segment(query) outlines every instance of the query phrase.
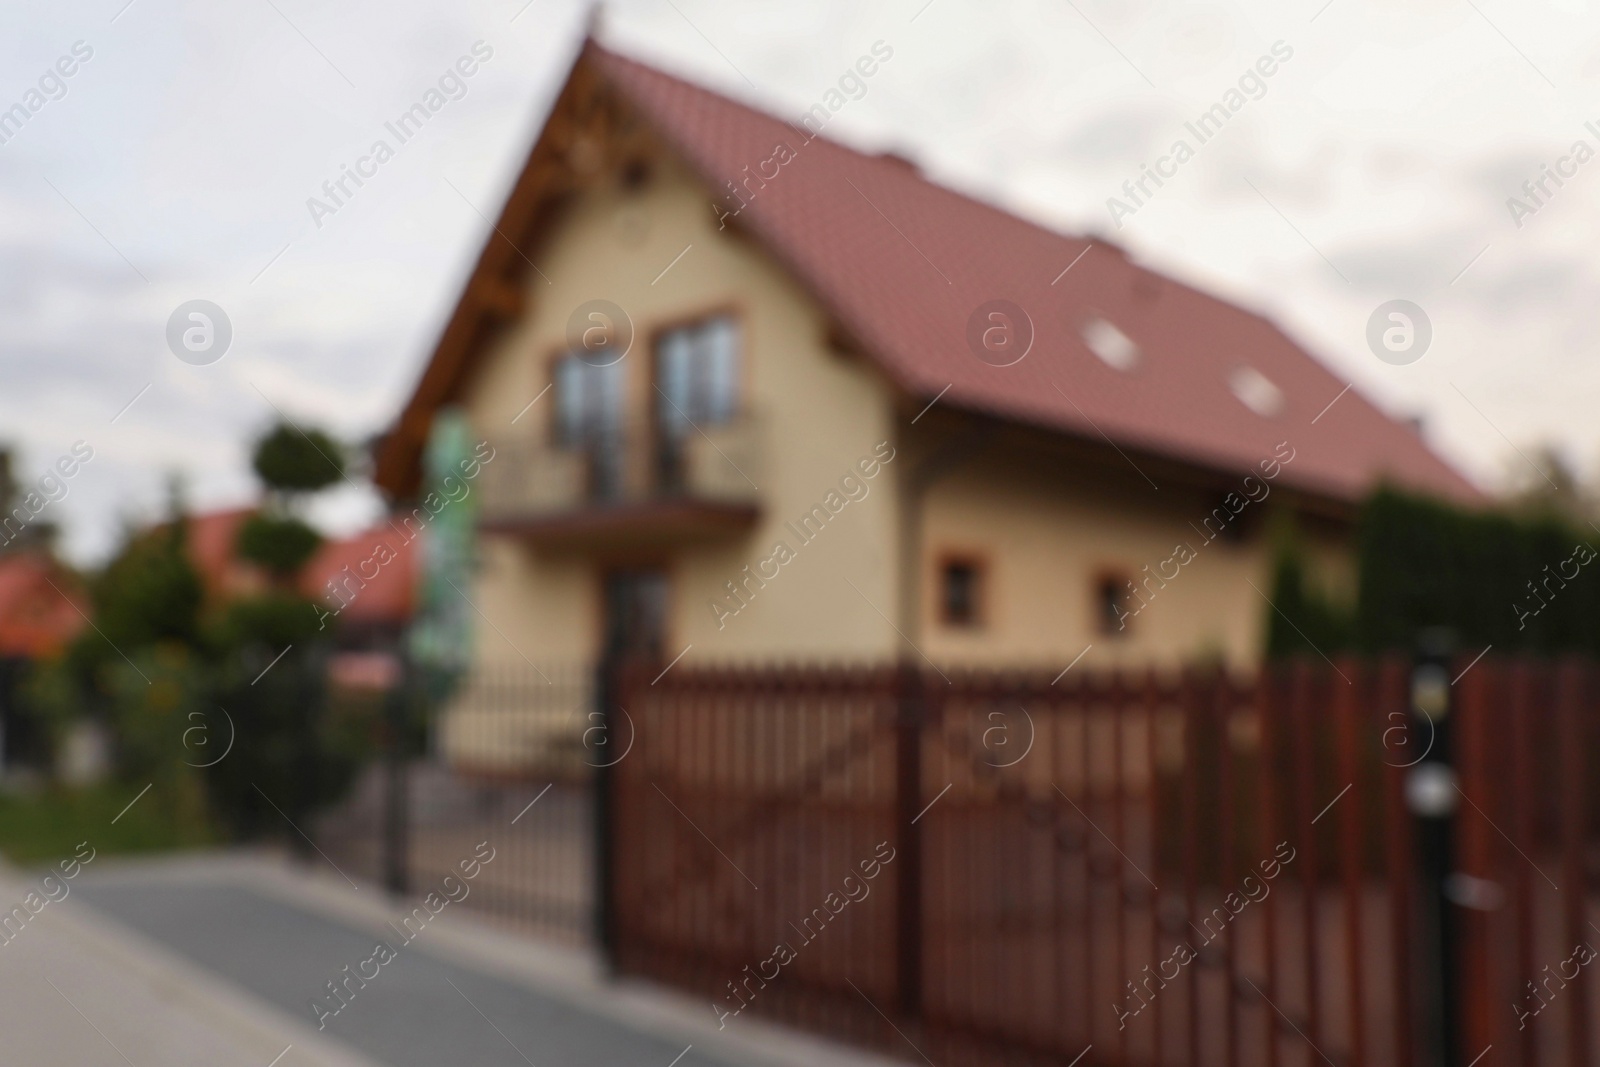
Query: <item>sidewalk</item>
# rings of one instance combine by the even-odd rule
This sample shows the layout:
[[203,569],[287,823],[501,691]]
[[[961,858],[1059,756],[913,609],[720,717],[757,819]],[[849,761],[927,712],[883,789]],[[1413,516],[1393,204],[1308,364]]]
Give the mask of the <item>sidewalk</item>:
[[[86,880],[80,875],[67,896],[46,906],[0,952],[0,1067],[210,1067],[375,1067],[379,1065],[250,997],[242,996],[195,967],[129,935],[98,916],[77,890]],[[37,880],[13,869],[0,867],[0,901],[7,912],[38,886]]]
[[[405,1067],[450,1063],[552,1067],[795,1067],[825,1063],[849,1067],[883,1067],[894,1062],[756,1020],[743,1020],[721,1032],[705,1003],[641,983],[604,981],[592,954],[550,946],[507,933],[461,908],[448,907],[407,945],[386,924],[402,915],[375,886],[353,889],[338,874],[308,871],[260,854],[222,853],[181,858],[122,862],[101,859],[78,879],[72,897],[49,910],[117,934],[136,964],[157,960],[174,974],[180,1005],[196,986],[235,1005],[235,1015],[254,1024],[248,1059],[241,1030],[237,1054],[215,1037],[210,1051],[175,1058],[150,1038],[145,1059],[124,1047],[133,1065],[268,1063],[290,1042],[296,1047],[277,1067],[316,1063]],[[113,964],[104,990],[85,989],[84,1012],[125,1016],[129,1041],[140,1028],[169,1035],[177,1047],[179,1035],[217,1021],[203,1011],[172,1019],[148,1014],[146,1003],[122,998],[141,985]],[[368,958],[381,938],[398,952],[319,1032],[311,998],[326,993],[326,983]],[[23,941],[0,951],[0,972],[55,976],[56,961],[30,958],[22,971],[4,957]],[[101,1040],[106,1057],[19,1058],[15,1063],[123,1063]],[[32,978],[61,1012],[74,1013],[45,983]],[[7,1009],[0,1010],[0,1027],[9,1037],[14,1032]],[[0,1054],[0,1067],[12,1062],[8,1046]],[[78,1029],[100,1041],[81,1019]]]

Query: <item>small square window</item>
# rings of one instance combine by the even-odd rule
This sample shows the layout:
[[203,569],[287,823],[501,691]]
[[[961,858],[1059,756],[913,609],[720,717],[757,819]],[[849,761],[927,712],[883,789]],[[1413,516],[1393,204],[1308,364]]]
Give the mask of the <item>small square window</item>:
[[940,592],[941,618],[949,626],[974,627],[980,625],[983,576],[983,568],[979,562],[969,559],[950,559],[942,564],[940,575]]
[[1107,572],[1099,575],[1095,580],[1093,591],[1093,606],[1097,628],[1102,635],[1114,637],[1128,635],[1127,620],[1130,614],[1129,605],[1129,581],[1124,575]]

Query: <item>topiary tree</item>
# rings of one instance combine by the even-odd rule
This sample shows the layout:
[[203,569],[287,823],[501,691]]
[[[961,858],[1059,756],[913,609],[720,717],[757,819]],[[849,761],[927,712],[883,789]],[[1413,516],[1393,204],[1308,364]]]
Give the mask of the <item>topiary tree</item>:
[[253,468],[269,492],[288,494],[317,492],[340,481],[345,475],[346,464],[342,447],[327,434],[314,428],[304,432],[286,423],[280,423],[265,435],[257,444],[253,459]]
[[262,482],[266,496],[264,507],[241,527],[235,546],[240,557],[260,565],[280,588],[292,588],[295,577],[316,552],[323,538],[299,516],[306,496],[335,484],[345,477],[346,465],[343,448],[322,430],[302,431],[287,423],[279,423],[257,442],[251,465]]
[[246,520],[237,534],[236,549],[239,556],[262,566],[279,586],[290,585],[294,577],[316,552],[323,540],[317,531],[297,517],[257,513]]
[[220,654],[215,669],[215,703],[227,709],[240,737],[229,756],[204,769],[207,792],[218,820],[233,837],[248,839],[267,833],[287,834],[292,843],[301,840],[283,823],[283,814],[309,832],[308,814],[345,793],[362,751],[342,733],[339,718],[327,714],[327,644],[306,599],[288,591],[274,590],[230,604],[212,631]]
[[204,770],[208,793],[218,820],[235,836],[247,838],[270,832],[285,833],[298,847],[300,839],[283,825],[284,815],[296,826],[305,826],[312,810],[344,793],[354,772],[357,754],[327,711],[328,634],[321,630],[313,602],[298,591],[296,580],[323,540],[302,516],[308,496],[346,479],[345,449],[320,430],[303,431],[286,422],[271,428],[257,443],[251,463],[265,490],[262,508],[241,527],[234,547],[239,557],[258,564],[272,577],[273,587],[263,594],[228,604],[210,631],[216,654],[214,702],[228,710],[241,739],[229,756]]

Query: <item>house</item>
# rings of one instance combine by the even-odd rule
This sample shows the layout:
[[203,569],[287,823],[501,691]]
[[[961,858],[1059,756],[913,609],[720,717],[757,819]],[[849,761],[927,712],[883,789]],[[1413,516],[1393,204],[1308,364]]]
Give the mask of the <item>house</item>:
[[[418,463],[437,411],[459,409],[494,453],[480,474],[480,570],[467,595],[483,621],[475,657],[484,670],[595,659],[608,645],[714,664],[808,661],[1067,666],[1092,645],[1091,662],[1173,664],[1204,654],[1245,666],[1258,659],[1270,572],[1269,518],[1290,514],[1320,563],[1346,567],[1357,502],[1380,480],[1463,501],[1478,493],[1407,425],[1385,415],[1262,317],[1146,268],[1108,241],[1060,234],[933,183],[900,156],[864,154],[819,136],[839,91],[792,124],[586,40],[405,409],[378,448],[377,481],[398,502],[429,494]],[[866,78],[894,60],[881,41],[853,69]]]
[[[297,581],[299,592],[323,604],[330,613],[325,622],[334,629],[341,649],[391,649],[399,644],[415,610],[420,578],[420,557],[411,540],[385,524],[350,537],[324,541],[301,571]],[[235,549],[240,529],[258,509],[244,507],[201,513],[188,518],[187,542],[190,558],[201,579],[208,601],[216,603],[262,594],[270,588],[269,576],[257,565],[240,557]],[[373,558],[380,543],[389,562],[378,567]]]
[[352,536],[324,542],[299,575],[303,593],[321,602],[334,614],[323,619],[331,628],[336,620],[338,641],[342,648],[387,651],[399,648],[416,610],[421,584],[421,555],[413,542],[385,524]]
[[45,552],[30,551],[0,553],[0,769],[19,762],[38,763],[47,756],[48,744],[34,719],[19,713],[20,695],[30,665],[60,654],[87,623],[84,613],[89,603],[76,576]]
[[239,598],[260,595],[269,588],[268,576],[256,565],[238,555],[236,545],[240,530],[257,509],[253,507],[238,507],[200,513],[188,517],[185,534],[189,559],[199,576],[207,602],[220,603]]
[[42,553],[21,552],[0,555],[0,659],[39,660],[59,654],[87,623],[82,612],[86,599],[77,578],[52,558]]

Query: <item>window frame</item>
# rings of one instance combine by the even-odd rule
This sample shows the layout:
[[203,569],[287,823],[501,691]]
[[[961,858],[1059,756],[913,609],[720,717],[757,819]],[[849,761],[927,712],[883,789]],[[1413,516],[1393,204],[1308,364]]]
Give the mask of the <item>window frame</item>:
[[[584,427],[584,432],[569,437],[567,430],[564,395],[566,391],[562,383],[563,368],[573,362],[585,364],[584,356],[573,349],[562,347],[548,359],[549,388],[554,395],[550,402],[550,415],[548,421],[548,439],[555,447],[566,450],[581,450],[592,446],[603,435],[604,423]],[[623,433],[629,420],[629,391],[624,359],[620,359],[606,364],[589,364],[590,373],[598,377],[600,372],[608,371],[616,377],[616,397],[614,419],[609,428],[615,436]]]
[[715,423],[695,420],[700,425],[724,425],[738,421],[746,415],[752,365],[749,320],[741,305],[731,302],[724,302],[654,324],[648,333],[651,389],[650,418],[655,434],[660,437],[668,432],[668,424],[662,416],[662,397],[666,396],[664,375],[663,343],[672,334],[704,326],[716,320],[728,320],[735,333],[733,368],[734,381],[730,391],[728,412],[725,419]]
[[[990,623],[992,569],[988,555],[977,550],[943,550],[936,556],[934,574],[935,616],[942,627],[952,630],[971,632],[987,629]],[[947,583],[949,572],[955,567],[966,567],[971,573],[970,602],[970,618],[958,619],[952,615]]]
[[1104,566],[1096,569],[1093,573],[1090,590],[1090,606],[1094,632],[1104,638],[1119,639],[1131,636],[1133,628],[1128,624],[1118,625],[1118,619],[1107,615],[1105,601],[1102,593],[1109,588],[1117,591],[1120,605],[1129,610],[1126,619],[1132,619],[1135,613],[1131,609],[1131,595],[1126,591],[1131,583],[1130,573],[1124,567]]

